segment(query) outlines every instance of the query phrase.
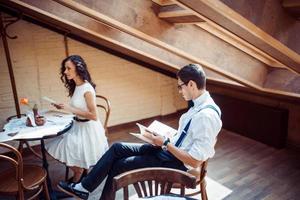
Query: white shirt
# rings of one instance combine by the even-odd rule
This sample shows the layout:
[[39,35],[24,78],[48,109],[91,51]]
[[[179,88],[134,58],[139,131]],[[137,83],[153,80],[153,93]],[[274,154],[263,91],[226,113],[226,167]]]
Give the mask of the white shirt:
[[201,161],[207,160],[207,159],[212,157],[215,153],[214,147],[216,143],[217,136],[220,131],[222,126],[222,122],[219,115],[215,110],[209,108],[201,109],[208,105],[214,106],[218,111],[221,115],[220,109],[215,103],[207,90],[203,94],[193,101],[195,105],[192,107],[185,113],[180,117],[179,124],[178,133],[172,138],[171,143],[175,144],[189,120],[192,119],[190,126],[187,132],[187,134],[179,148],[184,150],[190,154],[194,159]]

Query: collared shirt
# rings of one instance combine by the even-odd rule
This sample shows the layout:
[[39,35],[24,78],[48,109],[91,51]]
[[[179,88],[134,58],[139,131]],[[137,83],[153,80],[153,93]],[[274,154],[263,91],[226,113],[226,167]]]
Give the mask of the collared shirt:
[[175,144],[184,128],[190,119],[192,119],[187,135],[179,148],[184,150],[190,154],[194,159],[201,161],[207,160],[207,159],[212,157],[215,153],[214,147],[216,143],[217,136],[220,131],[222,126],[222,122],[218,113],[214,110],[210,108],[201,109],[208,105],[214,106],[218,111],[221,114],[220,108],[215,104],[208,91],[206,91],[201,95],[197,99],[193,100],[194,106],[192,107],[185,113],[180,117],[179,124],[178,133],[172,138],[171,143]]

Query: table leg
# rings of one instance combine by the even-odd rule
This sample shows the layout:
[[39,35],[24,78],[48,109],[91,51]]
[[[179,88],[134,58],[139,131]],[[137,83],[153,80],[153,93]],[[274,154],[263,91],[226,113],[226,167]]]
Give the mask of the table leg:
[[45,147],[44,141],[45,140],[41,139],[41,150],[42,154],[43,168],[46,170],[47,174],[47,184],[51,200],[55,200],[57,199],[56,195],[53,190],[51,181],[49,173],[48,166],[49,165],[47,161]]
[[48,168],[49,165],[46,156],[46,152],[45,148],[44,139],[41,139],[41,148],[43,164],[43,168],[46,170],[47,174],[47,184],[51,200],[56,200],[62,198],[70,197],[70,196],[62,192],[53,190],[51,181]]

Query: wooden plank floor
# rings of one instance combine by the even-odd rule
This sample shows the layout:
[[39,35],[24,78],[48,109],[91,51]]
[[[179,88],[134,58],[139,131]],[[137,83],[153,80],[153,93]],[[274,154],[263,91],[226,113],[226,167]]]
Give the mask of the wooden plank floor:
[[[269,200],[292,200],[300,199],[300,156],[299,152],[286,149],[277,150],[273,148],[223,129],[218,138],[216,149],[216,154],[214,158],[210,159],[208,167],[208,177],[231,190],[231,194],[225,197],[226,200],[256,200],[260,199]],[[133,126],[129,126],[121,129],[110,132],[109,137],[110,144],[117,141],[136,142],[140,142],[135,138],[127,133],[133,131],[138,131],[137,127]],[[55,188],[58,181],[64,179],[65,166],[50,158],[50,175]],[[176,117],[162,119],[161,121],[177,129],[178,117]],[[30,163],[41,164],[40,160],[30,154],[26,154],[24,159],[26,163]],[[0,169],[4,166],[0,164]],[[213,187],[212,192],[216,192]],[[0,197],[0,199],[7,199]]]

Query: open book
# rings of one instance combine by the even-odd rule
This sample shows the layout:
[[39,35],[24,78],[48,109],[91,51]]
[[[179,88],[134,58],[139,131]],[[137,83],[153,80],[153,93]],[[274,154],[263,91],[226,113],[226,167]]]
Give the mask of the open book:
[[132,135],[148,143],[152,143],[152,141],[148,138],[145,136],[145,132],[147,132],[151,133],[155,135],[160,135],[165,137],[172,138],[177,132],[177,130],[171,127],[156,120],[155,120],[147,127],[143,126],[142,124],[136,123],[139,128],[140,132],[141,133],[129,133]]

